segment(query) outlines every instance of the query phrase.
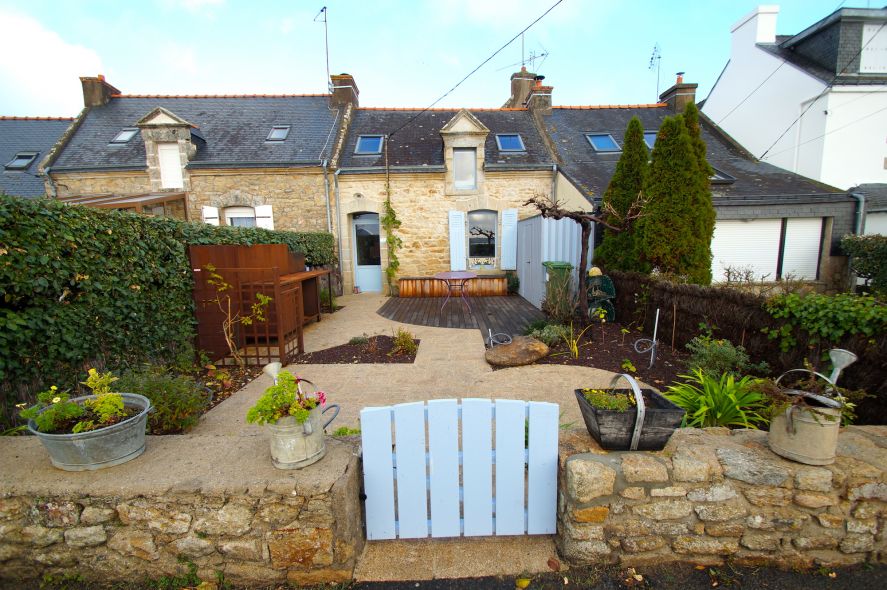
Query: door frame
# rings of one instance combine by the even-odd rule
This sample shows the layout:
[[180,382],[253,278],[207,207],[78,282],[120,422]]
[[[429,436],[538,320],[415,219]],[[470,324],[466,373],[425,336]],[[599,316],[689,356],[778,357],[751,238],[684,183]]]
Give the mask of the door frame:
[[[360,287],[362,292],[383,292],[384,286],[381,275],[382,270],[381,257],[381,218],[380,214],[372,211],[359,211],[350,214],[350,229],[352,245],[352,253],[353,277],[354,286]],[[377,221],[376,225],[379,230],[379,238],[380,258],[378,282],[379,287],[378,290],[366,290],[359,284],[358,277],[358,267],[371,268],[367,265],[358,265],[357,225],[361,225],[356,215],[375,215]]]

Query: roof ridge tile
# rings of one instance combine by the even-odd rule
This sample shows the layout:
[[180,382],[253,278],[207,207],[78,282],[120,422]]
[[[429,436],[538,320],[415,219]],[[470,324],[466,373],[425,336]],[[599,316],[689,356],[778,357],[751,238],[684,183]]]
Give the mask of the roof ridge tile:
[[667,103],[648,103],[646,104],[631,104],[609,105],[561,105],[553,106],[552,109],[577,110],[591,110],[614,109],[654,108],[659,108],[668,107]]
[[72,117],[54,117],[32,116],[0,116],[0,120],[9,121],[72,121],[75,119]]
[[153,94],[112,94],[110,98],[159,98],[163,99],[174,98],[197,99],[220,98],[286,98],[309,97],[330,97],[330,94],[312,94],[307,94],[198,94],[194,95],[178,94],[167,95]]

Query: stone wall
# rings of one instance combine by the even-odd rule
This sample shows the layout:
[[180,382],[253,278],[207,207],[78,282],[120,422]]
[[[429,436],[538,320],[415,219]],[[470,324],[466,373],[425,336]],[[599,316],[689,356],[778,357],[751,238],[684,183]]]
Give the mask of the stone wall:
[[363,546],[359,493],[359,463],[354,445],[327,438],[328,454],[321,462],[297,472],[277,471],[271,465],[265,436],[148,437],[148,449],[142,457],[111,469],[88,473],[66,473],[52,468],[44,451],[33,437],[3,440],[0,465],[0,582],[38,579],[43,575],[78,574],[89,580],[128,581],[185,573],[189,561],[196,565],[201,579],[214,580],[219,571],[232,583],[266,585],[287,581],[298,584],[350,581],[355,561]]
[[83,172],[61,173],[51,172],[50,175],[56,187],[58,197],[76,195],[117,194],[121,195],[132,194],[144,194],[150,192],[151,187],[147,172],[143,171],[128,171],[124,172]]
[[559,551],[572,564],[609,563],[636,565],[677,561],[716,565],[727,559],[746,564],[765,564],[796,567],[845,565],[869,560],[887,562],[887,427],[851,427],[842,431],[836,463],[822,467],[808,466],[782,459],[768,450],[765,431],[677,430],[662,452],[609,452],[600,450],[585,431],[574,431],[562,437],[558,535]]

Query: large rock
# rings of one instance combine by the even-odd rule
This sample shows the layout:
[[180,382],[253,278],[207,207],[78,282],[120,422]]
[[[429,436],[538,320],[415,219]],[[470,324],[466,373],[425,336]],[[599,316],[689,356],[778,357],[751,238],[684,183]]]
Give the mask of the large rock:
[[528,365],[546,356],[549,352],[548,346],[536,339],[525,336],[515,336],[511,343],[506,345],[496,346],[486,352],[485,359],[490,364],[496,366],[510,367]]
[[724,473],[727,477],[755,485],[780,486],[787,480],[790,474],[787,470],[766,460],[761,454],[748,450],[728,447],[717,449],[716,453],[724,469]]

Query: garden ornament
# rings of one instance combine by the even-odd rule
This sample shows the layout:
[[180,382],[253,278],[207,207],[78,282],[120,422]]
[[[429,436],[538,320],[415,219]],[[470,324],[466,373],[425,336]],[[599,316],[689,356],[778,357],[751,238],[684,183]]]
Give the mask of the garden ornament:
[[512,344],[512,337],[505,333],[501,333],[493,334],[491,329],[488,329],[488,337],[487,344],[490,349],[498,345]]

